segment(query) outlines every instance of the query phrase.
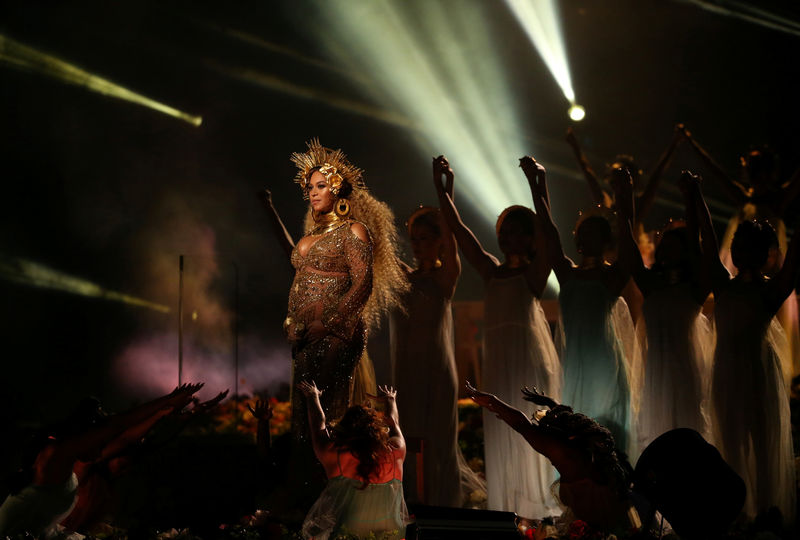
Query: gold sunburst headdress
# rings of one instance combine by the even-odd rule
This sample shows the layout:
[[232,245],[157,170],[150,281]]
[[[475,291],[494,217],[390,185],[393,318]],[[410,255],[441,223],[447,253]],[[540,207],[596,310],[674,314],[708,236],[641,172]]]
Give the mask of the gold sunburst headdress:
[[365,190],[366,186],[362,177],[363,171],[349,162],[346,156],[340,149],[332,150],[321,145],[316,137],[307,142],[308,151],[304,153],[293,153],[290,159],[299,168],[294,181],[302,187],[304,199],[308,199],[308,186],[312,170],[317,169],[324,175],[329,185],[330,191],[337,197],[344,182],[348,183],[353,190]]

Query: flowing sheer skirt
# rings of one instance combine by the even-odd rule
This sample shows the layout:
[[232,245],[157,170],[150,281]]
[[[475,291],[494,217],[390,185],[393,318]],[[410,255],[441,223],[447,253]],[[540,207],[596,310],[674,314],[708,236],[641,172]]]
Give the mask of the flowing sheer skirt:
[[[561,383],[559,364],[550,329],[539,301],[530,291],[524,276],[519,275],[511,278],[489,280],[486,293],[486,320],[482,374],[484,390],[496,395],[513,406],[529,414],[534,411],[535,406],[522,399],[521,388],[526,385],[535,386],[555,399],[559,400]],[[549,490],[555,478],[555,470],[547,459],[534,451],[524,438],[491,413],[483,411],[484,445],[489,509],[515,511],[522,516],[536,518],[560,514],[560,508]]]

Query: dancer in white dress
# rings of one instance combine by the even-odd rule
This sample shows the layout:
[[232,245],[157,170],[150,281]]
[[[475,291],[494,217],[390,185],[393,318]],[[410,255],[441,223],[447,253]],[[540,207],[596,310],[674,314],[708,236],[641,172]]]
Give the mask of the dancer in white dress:
[[784,265],[772,280],[766,280],[760,271],[767,259],[770,245],[776,241],[774,230],[766,223],[744,222],[738,227],[731,244],[731,257],[739,272],[732,280],[718,255],[718,249],[709,214],[702,199],[699,183],[695,180],[691,188],[698,203],[705,271],[710,277],[715,298],[715,319],[717,334],[712,386],[715,440],[724,458],[743,479],[747,487],[747,498],[744,510],[751,518],[775,506],[780,510],[787,525],[794,522],[796,490],[788,395],[781,372],[780,361],[788,349],[785,334],[774,317],[796,282],[800,265],[800,248],[796,237],[791,240]]
[[[412,288],[402,299],[402,310],[394,310],[391,315],[391,351],[395,385],[407,397],[398,404],[407,438],[417,438],[423,441],[424,476],[423,481],[424,502],[429,505],[458,507],[462,505],[466,497],[476,492],[478,497],[486,491],[485,482],[466,464],[458,445],[457,376],[454,355],[454,338],[451,302],[461,270],[455,239],[442,218],[438,208],[420,207],[408,220],[407,227],[417,268],[405,267]],[[412,499],[418,491],[415,459],[405,464],[405,492]],[[444,173],[448,178],[447,192],[452,196],[452,180],[448,170],[442,170],[442,160],[433,160],[434,181],[439,182]]]
[[[524,385],[535,386],[550,395],[560,395],[560,369],[547,322],[539,302],[550,271],[541,243],[541,235],[535,233],[536,215],[527,207],[513,206],[503,211],[497,223],[498,244],[506,259],[502,264],[492,255],[486,252],[472,233],[461,220],[451,198],[439,182],[437,186],[441,209],[465,257],[484,279],[486,288],[484,351],[482,369],[483,386],[491,392],[512,397],[512,406],[528,411],[531,407],[523,400],[519,391]],[[484,414],[484,443],[489,509],[512,511],[526,517],[541,517],[560,513],[550,490],[555,470],[542,456],[536,454],[513,430],[490,414]],[[447,161],[440,156],[444,169],[449,169]]]
[[[611,431],[618,447],[632,454],[634,449],[632,434],[633,413],[628,361],[625,356],[626,346],[620,339],[615,322],[615,312],[622,290],[630,278],[626,270],[628,263],[618,259],[617,263],[610,265],[605,262],[603,256],[611,241],[611,229],[606,219],[600,216],[590,216],[580,223],[576,231],[576,244],[583,257],[578,267],[564,254],[558,231],[550,212],[544,168],[529,157],[521,159],[521,167],[531,183],[536,208],[543,221],[551,264],[561,287],[559,299],[565,336],[565,346],[562,359],[564,374],[563,401],[571,404],[575,410],[593,418]],[[630,175],[625,169],[615,169],[614,174],[617,181],[631,182]]]
[[633,212],[633,196],[626,183],[617,184],[621,192],[617,194],[618,208],[630,225],[630,233],[621,235],[620,251],[627,252],[623,259],[631,262],[630,270],[638,287],[644,296],[643,310],[647,341],[644,382],[638,419],[638,445],[641,450],[663,433],[676,428],[690,428],[709,438],[707,408],[705,391],[713,345],[713,339],[708,319],[700,311],[710,291],[710,284],[700,271],[700,249],[695,204],[687,188],[692,173],[684,172],[678,182],[686,198],[687,218],[686,226],[674,226],[663,233],[656,248],[655,263],[650,269],[646,267],[635,242],[631,216]]

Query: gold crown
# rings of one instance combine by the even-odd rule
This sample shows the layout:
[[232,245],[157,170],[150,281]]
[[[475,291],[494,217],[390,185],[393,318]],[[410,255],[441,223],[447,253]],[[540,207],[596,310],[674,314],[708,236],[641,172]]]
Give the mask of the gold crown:
[[349,162],[345,154],[339,149],[333,150],[322,146],[316,137],[307,142],[308,151],[304,153],[293,153],[290,159],[299,168],[294,181],[302,187],[304,199],[308,199],[308,187],[311,171],[316,168],[324,175],[329,185],[330,190],[336,197],[345,181],[354,189],[367,189],[362,178],[363,171]]

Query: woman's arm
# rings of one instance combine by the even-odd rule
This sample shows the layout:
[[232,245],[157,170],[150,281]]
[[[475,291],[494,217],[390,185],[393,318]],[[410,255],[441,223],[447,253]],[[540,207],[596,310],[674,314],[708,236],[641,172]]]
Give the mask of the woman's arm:
[[[451,230],[440,208],[439,217],[442,245],[442,269],[437,275],[439,283],[446,298],[452,300],[461,271],[461,263],[458,253],[458,248],[455,236]],[[448,164],[445,168],[446,160],[434,161],[433,166],[434,182],[439,185],[442,173],[445,177],[446,181],[444,188],[447,195],[453,200],[454,175]]]
[[495,395],[479,391],[468,382],[466,388],[468,394],[478,405],[487,409],[525,438],[532,448],[552,461],[552,457],[559,452],[555,447],[559,444],[550,436],[544,434],[540,428],[531,422],[523,412],[504,402]]
[[608,203],[607,197],[601,186],[596,174],[592,168],[588,160],[582,151],[572,128],[568,128],[566,136],[566,140],[572,149],[583,174],[588,184],[595,205],[607,207]]
[[318,389],[313,381],[302,381],[296,386],[304,395],[307,401],[307,405],[309,426],[313,448],[318,459],[325,465],[325,456],[330,444],[330,437],[327,428],[325,415],[319,399],[322,391]]
[[272,202],[272,195],[270,190],[264,190],[263,194],[260,198],[266,207],[268,216],[272,225],[273,230],[280,245],[286,254],[289,259],[295,246],[295,242],[286,228]]
[[273,411],[268,401],[258,399],[255,403],[255,407],[247,406],[252,415],[258,420],[257,429],[257,447],[259,455],[263,458],[268,458],[271,448],[270,420],[273,415]]
[[531,157],[520,158],[520,166],[528,179],[537,214],[541,216],[542,230],[546,242],[549,262],[559,281],[562,285],[568,277],[568,273],[573,267],[572,261],[564,254],[558,230],[551,215],[549,204],[549,196],[546,183],[546,170]]
[[355,221],[350,228],[351,234],[346,235],[344,246],[344,258],[347,263],[351,284],[349,289],[340,298],[336,307],[327,311],[323,317],[321,323],[314,321],[309,325],[306,335],[311,339],[319,339],[328,334],[333,334],[346,341],[350,341],[361,319],[363,308],[367,301],[372,290],[373,272],[373,246],[369,233],[364,225]]
[[619,169],[614,171],[612,184],[615,194],[617,213],[617,222],[619,242],[619,251],[617,265],[623,274],[632,276],[637,286],[645,297],[652,291],[651,276],[643,261],[640,251],[634,236],[633,226],[635,212],[632,180],[629,171]]
[[749,198],[747,191],[742,185],[728,176],[722,168],[704,148],[692,137],[690,132],[684,128],[683,133],[685,138],[711,172],[713,176],[717,178],[723,188],[728,194],[737,206],[742,206],[748,202]]
[[711,216],[703,197],[700,185],[701,176],[694,175],[683,178],[687,185],[686,189],[694,201],[697,212],[697,216],[702,254],[702,267],[701,280],[710,285],[715,292],[730,281],[730,275],[726,268],[719,258],[719,248],[717,238],[712,223]]
[[[441,183],[441,174],[446,174],[449,180],[454,176],[448,162],[442,155],[433,159],[434,175],[434,183],[439,201],[441,211],[450,230],[454,235],[457,242],[467,260],[485,280],[490,279],[499,263],[495,257],[485,251],[478,240],[467,226],[462,221],[451,197]],[[437,175],[436,171],[442,171]]]
[[776,313],[797,284],[798,277],[800,277],[800,242],[798,239],[799,235],[796,231],[789,243],[784,261],[782,266],[773,279],[768,282],[768,302],[774,313]]
[[685,128],[682,124],[678,124],[675,128],[672,139],[668,146],[660,157],[653,171],[650,175],[648,183],[642,196],[637,200],[636,209],[637,212],[636,219],[633,223],[637,225],[643,221],[648,214],[654,201],[656,192],[662,176],[669,164],[677,148],[684,139]]
[[379,386],[378,390],[385,400],[387,405],[386,416],[389,429],[389,438],[395,448],[401,449],[405,449],[405,441],[399,423],[399,415],[396,403],[396,390],[390,386]]
[[696,196],[693,195],[693,183],[697,182],[691,172],[684,170],[678,180],[678,186],[683,196],[684,200],[687,229],[687,234],[689,242],[688,248],[692,272],[695,277],[692,284],[694,297],[698,304],[702,306],[707,298],[711,290],[711,284],[708,274],[702,270],[703,264],[703,250],[700,244],[700,228],[698,220],[699,211],[697,206],[698,202]]

